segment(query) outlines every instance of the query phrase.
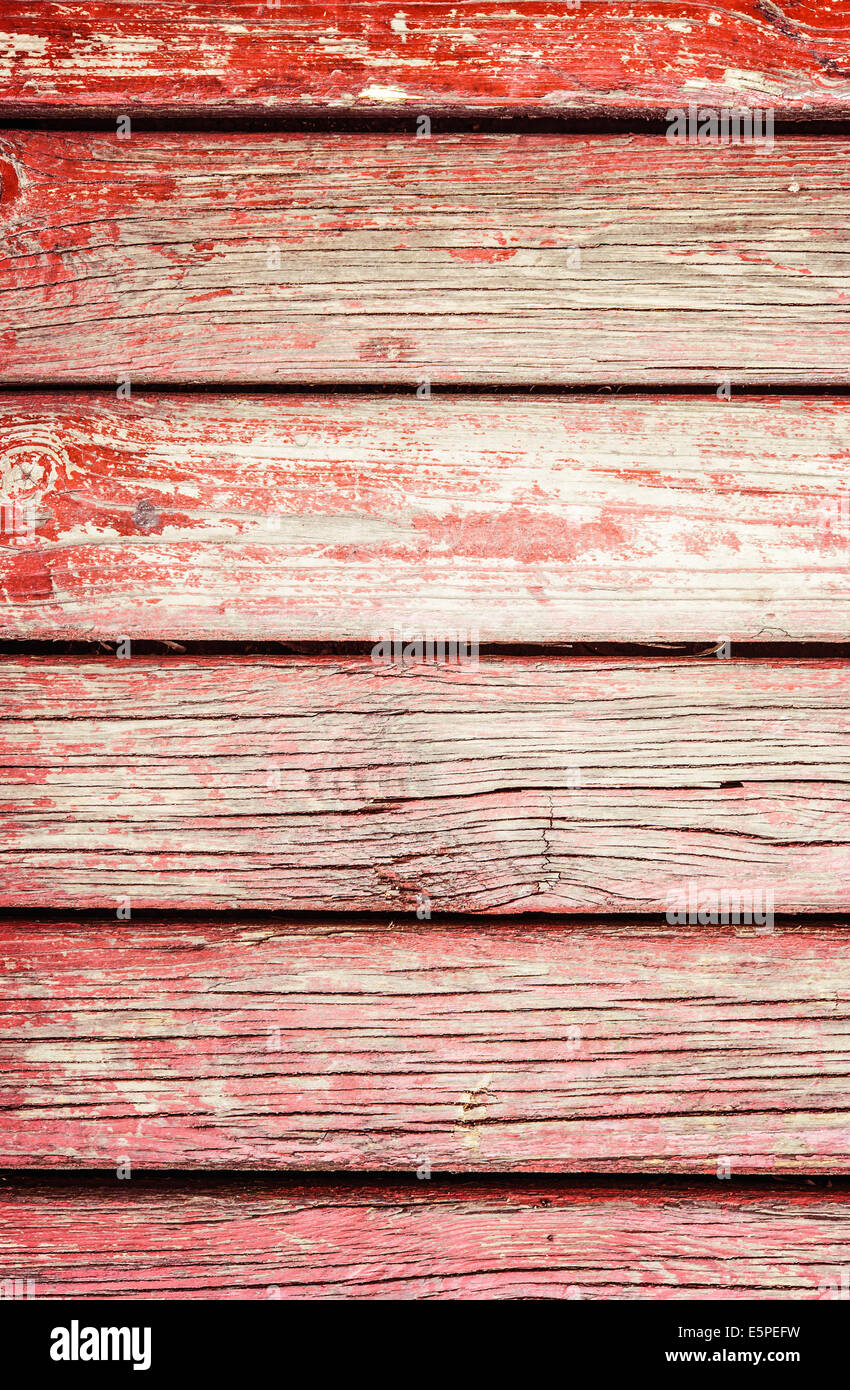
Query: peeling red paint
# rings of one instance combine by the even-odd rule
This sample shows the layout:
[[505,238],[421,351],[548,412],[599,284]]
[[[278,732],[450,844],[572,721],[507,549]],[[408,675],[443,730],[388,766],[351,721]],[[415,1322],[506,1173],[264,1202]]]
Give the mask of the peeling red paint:
[[510,260],[517,254],[517,250],[487,247],[473,248],[449,248],[449,255],[456,260],[485,263],[491,264]]
[[[799,1179],[755,1187],[703,1178],[652,1185],[625,1175],[615,1184],[541,1182],[532,1177],[507,1185],[494,1176],[471,1187],[442,1174],[439,1182],[312,1182],[307,1178],[268,1182],[201,1180],[152,1189],[143,1182],[110,1182],[109,1191],[76,1184],[2,1184],[0,1218],[7,1233],[7,1267],[32,1272],[40,1297],[60,1299],[265,1299],[281,1288],[287,1299],[386,1299],[388,1287],[398,1299],[569,1299],[581,1296],[600,1299],[792,1300],[842,1296],[850,1206],[842,1186],[816,1188]],[[178,1115],[168,1118],[172,1131],[184,1134]],[[411,1164],[426,1145],[418,1135]]]
[[[0,20],[0,303],[0,381],[17,388],[88,384],[92,392],[0,394],[0,636],[108,642],[101,656],[7,656],[1,674],[0,904],[33,913],[0,922],[0,1050],[5,1089],[0,1169],[141,1167],[405,1172],[419,1163],[488,1177],[477,1186],[199,1186],[116,1191],[2,1184],[6,1267],[34,1271],[41,1296],[242,1297],[283,1283],[287,1297],[519,1297],[628,1296],[819,1297],[826,1274],[846,1272],[844,1195],[796,1187],[787,1176],[847,1172],[848,948],[843,913],[849,858],[847,671],[842,659],[742,659],[738,639],[848,640],[847,397],[748,398],[740,388],[766,381],[809,387],[850,382],[846,136],[784,136],[773,151],[669,146],[661,134],[440,133],[439,116],[486,112],[657,115],[693,100],[817,117],[850,114],[850,27],[841,5],[617,0],[570,9],[541,0],[324,6],[239,0],[5,2]],[[654,642],[658,657],[501,657],[444,665],[354,656],[187,656],[176,638],[373,641],[398,626],[510,643]],[[702,885],[760,884],[788,922],[777,930],[673,925],[670,888],[688,893]],[[411,128],[386,135],[225,130],[228,115],[306,117],[331,110],[406,112]],[[734,398],[432,395],[427,385],[715,386],[728,378]],[[634,1173],[711,1173],[719,1146],[734,1153],[735,1174],[785,1174],[782,1190],[636,1184]],[[395,385],[397,395],[146,395],[143,386]],[[202,116],[191,129],[115,132],[114,116]],[[670,657],[665,642],[725,640],[734,660]],[[619,1186],[539,1186],[535,1173],[617,1173]],[[97,129],[13,129],[16,118],[95,115]],[[163,915],[62,921],[60,908],[114,910],[122,902]],[[111,654],[124,635],[168,642],[167,659]],[[438,121],[428,141],[413,134],[422,110]]]
[[110,639],[117,632],[178,639],[263,634],[280,640],[372,639],[376,625],[417,609],[450,628],[478,626],[483,640],[711,640],[719,630],[751,639],[773,624],[797,639],[842,640],[850,594],[850,519],[842,520],[847,456],[836,443],[845,429],[846,398],[802,397],[796,410],[776,398],[612,397],[431,396],[203,396],[135,393],[126,401],[109,394],[6,393],[0,400],[0,460],[16,460],[9,505],[34,505],[34,541],[45,550],[56,602],[44,608],[21,558],[24,538],[0,528],[0,584],[16,596],[0,614],[0,634]]
[[13,163],[7,160],[0,160],[0,205],[7,205],[14,202],[19,190],[19,178]]
[[[14,202],[1,207],[0,288],[8,337],[0,353],[0,383],[112,385],[123,363],[136,388],[148,384],[393,385],[412,391],[426,378],[434,385],[711,385],[728,376],[732,384],[845,385],[850,378],[850,342],[841,295],[850,292],[846,176],[850,147],[844,137],[783,136],[767,161],[742,148],[671,147],[662,135],[435,134],[413,145],[405,134],[271,134],[264,132],[138,132],[125,143],[100,131],[5,131],[2,151],[26,173]],[[786,188],[795,175],[807,181],[808,197],[789,200]],[[150,189],[160,173],[170,186],[154,200]],[[747,238],[741,236],[741,207],[749,209]]]
[[5,0],[2,21],[8,70],[2,102],[11,113],[93,110],[114,112],[220,110],[304,114],[306,108],[407,110],[415,136],[415,114],[442,109],[600,113],[685,106],[692,100],[715,106],[770,106],[782,111],[846,113],[850,99],[850,31],[843,6],[800,0],[780,20],[757,0],[716,0],[709,11],[697,0],[662,6],[650,0],[616,0],[569,9],[543,0],[518,0],[469,5],[427,0],[399,9],[398,0],[374,0],[368,7],[339,3],[332,8],[282,0],[272,8],[252,0],[149,0],[134,9],[99,0],[76,3],[70,27],[66,5],[48,0]]
[[[640,1163],[669,1174],[716,1171],[718,1127],[735,1154],[735,1173],[842,1173],[848,1145],[842,1103],[850,1039],[828,1002],[850,991],[847,928],[831,924],[761,935],[711,927],[674,933],[629,919],[590,930],[532,919],[519,931],[494,920],[440,927],[334,916],[321,932],[294,923],[276,931],[207,914],[190,923],[182,916],[117,924],[0,921],[0,952],[16,968],[0,976],[5,1121],[0,1134],[0,1168],[110,1167],[126,1151],[136,1167],[401,1170],[410,1153],[426,1151],[438,1172],[616,1172],[624,1182]],[[711,1095],[713,1125],[705,1125],[706,1095]]]

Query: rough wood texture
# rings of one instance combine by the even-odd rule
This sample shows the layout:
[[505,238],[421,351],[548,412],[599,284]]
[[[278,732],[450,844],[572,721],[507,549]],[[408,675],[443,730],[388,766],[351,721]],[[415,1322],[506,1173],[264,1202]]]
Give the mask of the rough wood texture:
[[5,771],[0,814],[3,904],[108,906],[127,896],[136,907],[265,907],[343,910],[417,910],[427,898],[434,911],[667,911],[670,896],[689,884],[774,894],[775,911],[843,910],[849,862],[847,667],[839,661],[490,661],[470,665],[392,667],[367,660],[258,658],[123,660],[101,659],[18,659],[4,662],[0,762]]
[[850,946],[847,932],[836,927],[755,934],[753,929],[563,928],[544,921],[534,926],[358,926],[343,917],[322,929],[269,924],[131,920],[130,924],[0,922],[0,1064],[5,1082],[0,1166],[11,1168],[115,1167],[125,1157],[136,1167],[323,1169],[477,1171],[709,1173],[843,1173],[850,1157],[850,1125],[846,1111],[850,1057]]
[[844,399],[624,398],[433,397],[406,396],[246,397],[134,395],[128,401],[88,394],[0,395],[0,492],[22,523],[0,536],[0,635],[5,637],[369,639],[419,623],[434,634],[478,630],[480,641],[797,639],[846,640],[850,635],[850,519],[848,402]]
[[183,134],[132,136],[29,131],[2,135],[0,380],[9,383],[223,382],[270,383],[482,383],[843,383],[850,381],[848,139],[781,139],[774,148],[672,146],[662,136],[558,137],[465,134],[424,139],[360,134],[317,136]]
[[113,1182],[111,1189],[58,1190],[50,1186],[3,1187],[0,1199],[0,1269],[34,1279],[36,1298],[371,1298],[796,1299],[838,1298],[847,1264],[846,1234],[850,1205],[845,1193],[787,1186],[746,1192],[722,1183],[649,1188],[627,1185],[617,1191],[529,1182],[524,1188],[412,1181],[394,1188],[286,1184],[271,1190],[249,1183],[217,1190],[209,1184],[149,1191],[143,1181]]
[[262,0],[215,0],[207,4],[180,0],[88,1],[69,5],[38,0],[5,0],[0,26],[1,110],[26,113],[243,111],[305,115],[318,108],[417,111],[510,109],[589,112],[664,108],[691,100],[734,105],[771,105],[782,111],[845,114],[850,106],[850,26],[844,4],[812,0],[781,6],[768,0],[650,3],[645,0],[551,0],[547,3],[452,0],[452,4],[374,0],[369,4],[266,3]]

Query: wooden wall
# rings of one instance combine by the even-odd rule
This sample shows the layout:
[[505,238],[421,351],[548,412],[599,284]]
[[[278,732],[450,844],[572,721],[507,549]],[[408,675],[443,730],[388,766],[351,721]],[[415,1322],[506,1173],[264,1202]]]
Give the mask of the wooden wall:
[[[0,21],[0,1279],[33,1279],[38,1298],[831,1298],[847,1265],[850,1041],[850,241],[850,21],[841,6],[580,0],[354,5],[7,0]],[[673,112],[691,105],[769,110],[773,138],[744,144],[668,139]]]

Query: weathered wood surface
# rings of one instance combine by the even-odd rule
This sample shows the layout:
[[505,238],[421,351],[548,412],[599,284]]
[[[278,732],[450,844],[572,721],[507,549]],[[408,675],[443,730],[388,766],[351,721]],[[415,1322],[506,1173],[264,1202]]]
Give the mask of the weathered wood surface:
[[848,139],[781,138],[774,148],[673,146],[661,136],[448,135],[429,139],[367,135],[138,134],[125,141],[112,134],[24,131],[0,137],[0,230],[5,240],[0,265],[0,381],[20,384],[217,383],[416,383],[427,377],[444,383],[837,383],[850,382]]
[[143,1179],[77,1190],[25,1182],[0,1188],[0,1273],[33,1279],[36,1298],[238,1298],[475,1299],[505,1298],[660,1299],[833,1299],[840,1296],[846,1274],[849,1203],[846,1193],[786,1185],[749,1191],[723,1183],[657,1188],[630,1183],[617,1190],[530,1182],[520,1190],[494,1182],[486,1186],[412,1180],[394,1187],[286,1183],[272,1189],[248,1180],[244,1185],[176,1184],[168,1191],[150,1189]]
[[0,1051],[5,1116],[0,1132],[0,1167],[13,1168],[115,1167],[126,1157],[134,1168],[245,1168],[469,1171],[741,1173],[844,1173],[850,1157],[847,1099],[850,1068],[850,936],[839,927],[760,933],[752,928],[562,927],[543,921],[531,926],[353,923],[345,916],[321,927],[142,919],[110,926],[92,922],[0,922]]
[[5,531],[0,537],[0,634],[4,637],[368,639],[421,624],[433,634],[478,631],[480,641],[850,639],[850,418],[846,399],[672,397],[372,396],[113,396],[34,393],[0,395],[0,496],[6,499]]
[[105,656],[98,660],[34,658],[4,661],[0,731],[2,896],[3,905],[111,907],[126,896],[136,906],[415,911],[429,901],[434,911],[664,911],[688,884],[774,894],[775,911],[843,910],[850,851],[847,667],[841,661],[487,660],[474,665],[392,667],[365,659],[260,657],[156,660]]
[[184,0],[78,1],[71,6],[37,0],[5,0],[0,26],[0,111],[30,113],[243,111],[304,116],[316,110],[521,110],[596,112],[660,109],[692,100],[731,105],[770,105],[787,112],[845,114],[850,106],[850,24],[844,4],[809,0],[789,6],[746,0],[705,5],[688,0],[661,4],[638,0],[556,0],[552,3],[452,0],[452,4],[375,0],[369,4],[266,3],[262,0],[230,0],[188,4]]

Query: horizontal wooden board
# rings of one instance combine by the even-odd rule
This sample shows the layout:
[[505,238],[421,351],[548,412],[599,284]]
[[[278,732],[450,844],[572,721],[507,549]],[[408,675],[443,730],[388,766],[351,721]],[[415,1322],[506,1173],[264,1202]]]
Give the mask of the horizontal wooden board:
[[254,922],[174,921],[0,923],[0,1064],[5,1084],[0,1166],[8,1168],[115,1168],[126,1157],[133,1167],[426,1171],[653,1172],[710,1174],[846,1172],[850,1153],[847,1099],[850,1068],[850,936],[846,930],[671,929],[534,926],[353,925],[340,918],[310,929]]
[[421,626],[435,635],[476,631],[480,641],[797,639],[850,639],[850,417],[847,400],[820,398],[617,397],[443,396],[401,395],[295,397],[137,394],[126,400],[95,394],[0,394],[0,494],[7,499],[0,545],[0,633],[2,637],[368,639]]
[[283,383],[502,383],[847,383],[850,379],[848,139],[781,138],[773,147],[671,145],[663,136],[405,135],[137,134],[123,141],[111,133],[5,132],[1,137],[0,381],[11,383]]
[[783,111],[845,113],[850,105],[850,26],[844,5],[805,0],[783,8],[756,0],[720,0],[709,7],[687,0],[661,5],[643,0],[541,0],[420,2],[310,4],[260,0],[137,0],[133,5],[106,0],[77,0],[73,6],[41,0],[4,0],[0,29],[1,111],[23,113],[237,111],[308,114],[316,110],[523,110],[595,112],[658,109],[685,101],[772,105]]
[[636,910],[663,914],[688,883],[774,895],[775,911],[844,910],[850,857],[848,667],[843,661],[483,660],[478,664],[395,666],[354,658],[291,659],[266,657],[149,660],[8,658],[2,667],[0,833],[4,861],[0,890],[3,905],[111,907],[126,896],[137,907],[192,907],[484,912]]
[[721,1182],[688,1187],[596,1189],[529,1182],[524,1188],[411,1181],[398,1187],[230,1184],[148,1189],[142,1178],[101,1189],[4,1184],[0,1190],[0,1266],[7,1277],[32,1278],[35,1298],[240,1298],[473,1299],[530,1298],[633,1299],[827,1299],[839,1297],[846,1278],[846,1233],[850,1207],[846,1193],[791,1186],[748,1190]]

